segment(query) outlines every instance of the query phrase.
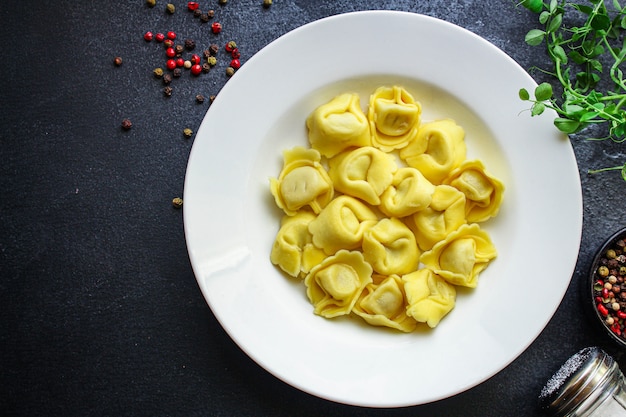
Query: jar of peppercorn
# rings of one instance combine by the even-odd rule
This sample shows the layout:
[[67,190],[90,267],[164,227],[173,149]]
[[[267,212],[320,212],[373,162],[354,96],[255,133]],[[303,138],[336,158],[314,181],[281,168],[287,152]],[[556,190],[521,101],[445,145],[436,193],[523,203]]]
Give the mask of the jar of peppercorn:
[[586,287],[584,293],[593,321],[598,324],[601,332],[616,343],[622,348],[626,348],[626,227],[608,238],[598,251],[593,261],[589,275],[589,279],[584,283]]

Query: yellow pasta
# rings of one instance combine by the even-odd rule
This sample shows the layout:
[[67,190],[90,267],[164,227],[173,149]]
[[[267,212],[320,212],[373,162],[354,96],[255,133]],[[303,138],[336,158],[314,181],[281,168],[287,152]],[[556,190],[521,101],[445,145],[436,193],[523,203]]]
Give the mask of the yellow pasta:
[[307,118],[306,123],[309,141],[312,147],[326,157],[332,157],[344,150],[353,147],[367,146],[371,144],[368,119],[360,107],[360,99],[357,94],[346,93],[338,96],[327,103],[320,106]]
[[468,222],[483,222],[497,215],[503,198],[504,186],[502,182],[486,171],[484,164],[478,160],[464,161],[459,167],[452,171],[448,177],[444,180],[444,184],[449,184],[464,193],[466,197],[466,217]]
[[307,295],[314,307],[314,312],[319,315],[330,318],[351,313],[353,307],[366,285],[372,282],[372,268],[363,258],[361,252],[342,250],[327,258],[313,268],[305,278],[304,282],[307,289]]
[[278,266],[286,273],[294,277],[298,277],[302,272],[307,273],[315,265],[322,261],[326,256],[324,252],[312,244],[312,236],[308,229],[309,223],[317,217],[312,212],[306,211],[301,211],[292,216],[284,216],[281,222],[281,227],[275,239],[272,249],[270,257],[272,263]]
[[421,114],[421,104],[415,101],[411,94],[399,85],[391,87],[380,87],[371,95],[368,114],[372,137],[372,145],[386,152],[405,147],[417,135]]
[[497,256],[497,251],[488,234],[480,228],[478,224],[462,225],[458,230],[451,233],[443,240],[434,245],[432,249],[422,254],[420,261],[427,267],[450,283],[456,285],[472,288],[476,287],[479,273],[487,267],[490,262]]
[[380,204],[380,196],[392,182],[394,173],[397,168],[394,157],[373,147],[363,147],[343,152],[329,160],[329,175],[336,190],[360,199],[372,205]]
[[363,235],[367,228],[377,223],[378,218],[374,212],[364,204],[355,198],[343,195],[333,199],[328,205],[309,225],[309,230],[312,235],[313,243],[318,247],[324,250],[326,254],[331,255],[341,249],[355,249],[361,246]]
[[333,184],[327,172],[320,162],[321,156],[316,150],[296,147],[292,149],[284,151],[284,165],[278,179],[270,178],[270,189],[275,199],[277,206],[284,210],[287,215],[294,215],[301,207],[309,206],[316,214],[331,201],[334,194]]
[[402,278],[404,285],[407,301],[407,307],[406,311],[408,315],[418,322],[426,323],[429,327],[433,328],[437,326],[442,318],[446,315],[454,308],[456,301],[456,291],[455,287],[429,269],[422,269],[403,276]]
[[270,189],[276,204],[284,213],[270,253],[270,261],[287,275],[302,279],[315,314],[327,318],[349,315],[358,316],[370,325],[386,327],[403,332],[413,332],[417,327],[434,328],[455,308],[457,286],[476,288],[480,274],[497,256],[497,251],[488,233],[479,226],[500,213],[505,185],[488,171],[481,160],[466,160],[465,130],[451,118],[422,122],[422,105],[402,86],[382,86],[371,94],[366,111],[361,110],[359,96],[354,93],[341,94],[314,109],[305,122],[310,148],[298,147],[284,151],[284,164],[278,178],[270,178]]
[[426,123],[421,125],[414,140],[405,148],[401,150],[400,157],[410,166],[419,169],[425,177],[434,184],[440,184],[451,171],[462,163],[466,156],[466,145],[464,140],[465,134],[464,130],[452,120],[444,119]]
[[393,328],[405,332],[412,332],[417,326],[417,322],[411,317],[407,315],[406,304],[406,298],[404,292],[404,285],[402,279],[395,274],[385,278],[379,283],[374,282],[367,285],[353,309],[354,313],[362,318],[368,323],[375,326],[383,326]]

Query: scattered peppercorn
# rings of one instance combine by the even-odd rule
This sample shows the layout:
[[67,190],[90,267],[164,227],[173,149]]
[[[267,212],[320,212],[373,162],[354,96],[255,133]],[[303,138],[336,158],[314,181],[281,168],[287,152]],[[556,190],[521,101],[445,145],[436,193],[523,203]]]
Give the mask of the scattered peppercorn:
[[119,57],[115,57],[113,62],[114,62],[115,67],[116,66],[121,66],[122,64],[122,58],[118,56]]
[[172,58],[176,56],[176,52],[175,48],[171,47],[168,47],[166,50],[166,56]]
[[211,66],[207,63],[203,63],[202,66],[202,72],[207,73],[210,71]]
[[148,7],[154,7],[156,4],[156,0],[146,0],[146,3]]
[[175,32],[171,31],[168,31],[166,35],[168,39],[173,40],[175,40],[177,36]]
[[132,122],[130,121],[131,120],[126,118],[122,120],[121,125],[122,129],[127,130],[129,130],[132,126]]
[[160,43],[164,41],[165,39],[165,35],[162,33],[159,33],[155,34],[155,40]]
[[207,58],[207,63],[212,67],[216,65],[217,63],[217,58],[215,56],[211,56]]
[[190,69],[192,65],[191,61],[187,60],[184,63],[184,68],[186,69]]
[[174,49],[176,55],[181,55],[184,51],[185,47],[182,45],[179,44],[175,46]]
[[166,38],[163,43],[165,48],[173,48],[174,44],[174,42],[172,39]]
[[205,99],[205,97],[201,94],[197,94],[195,98],[196,102],[200,104],[204,103]]
[[196,45],[195,41],[191,39],[186,39],[184,42],[184,48],[190,51],[194,49],[195,49]]
[[227,52],[231,52],[238,47],[237,46],[237,45],[235,41],[230,41],[225,44],[225,49]]
[[201,62],[201,57],[197,54],[193,54],[190,59],[191,63],[194,64],[200,64]]
[[192,136],[193,134],[193,130],[189,128],[185,128],[183,131],[184,136],[188,138]]
[[216,97],[215,95],[211,95],[209,99],[211,104],[213,103]]
[[166,61],[166,66],[169,70],[173,70],[177,67],[176,62],[174,59],[170,59]]
[[215,44],[211,44],[209,48],[209,52],[210,56],[216,56],[219,50],[219,46]]
[[144,40],[149,41],[147,42],[152,41],[153,37],[154,36],[152,32],[149,31],[145,33],[143,37],[144,37]]
[[230,63],[230,67],[231,67],[236,70],[240,68],[241,67],[241,63],[239,59],[232,59]]
[[153,70],[153,74],[156,78],[160,78],[162,77],[164,73],[163,69],[159,67],[160,68],[156,68]]
[[179,209],[183,206],[183,202],[182,198],[178,197],[177,197],[172,200],[172,206],[177,209]]
[[202,23],[207,23],[210,19],[210,18],[209,14],[205,13],[200,13],[200,16],[199,16]]
[[221,5],[225,5],[228,1],[229,0],[219,0],[219,4]]
[[183,67],[184,65],[185,60],[181,57],[180,57],[176,59],[176,66],[179,67]]
[[232,77],[234,75],[235,71],[236,70],[232,67],[230,66],[226,68],[226,74],[228,77]]
[[222,25],[218,22],[215,22],[211,24],[211,29],[214,34],[216,34],[220,33],[222,29]]
[[272,4],[272,0],[263,0],[263,7],[265,8],[269,8]]
[[208,10],[207,14],[209,18],[213,18],[215,14],[215,11],[211,9],[209,10]]
[[164,85],[169,85],[171,83],[172,79],[172,75],[170,74],[164,74],[162,80]]
[[168,13],[173,14],[175,13],[175,5],[171,3],[169,3],[166,5],[166,9]]
[[193,12],[193,16],[196,18],[202,17],[200,16],[204,13],[199,9],[195,9]]
[[171,97],[173,91],[172,87],[168,86],[166,86],[163,90],[164,95],[167,97]]
[[231,51],[231,55],[233,59],[237,59],[240,58],[241,54],[238,49],[239,48],[236,48]]
[[178,67],[174,69],[172,74],[174,78],[179,78],[182,74],[182,69]]
[[197,10],[199,8],[199,4],[196,2],[188,2],[187,4],[188,10],[193,11]]

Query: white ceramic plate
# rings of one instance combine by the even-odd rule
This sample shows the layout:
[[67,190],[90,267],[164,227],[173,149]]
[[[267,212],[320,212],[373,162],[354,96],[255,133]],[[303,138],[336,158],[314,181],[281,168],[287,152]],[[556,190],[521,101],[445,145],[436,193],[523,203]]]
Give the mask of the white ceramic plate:
[[[507,366],[536,338],[552,316],[565,293],[576,262],[582,227],[582,201],[578,170],[570,144],[552,125],[553,114],[531,118],[518,94],[519,87],[534,88],[535,84],[527,73],[495,46],[466,30],[437,19],[404,12],[370,11],[334,16],[305,25],[277,39],[249,60],[224,87],[200,126],[189,160],[184,190],[184,224],[190,258],[199,286],[215,316],[231,337],[253,360],[277,377],[306,392],[335,402],[374,407],[392,407],[421,404],[452,396],[482,382]],[[288,279],[269,262],[269,252],[279,225],[280,214],[269,191],[268,178],[279,174],[282,164],[282,150],[298,145],[307,146],[304,120],[314,108],[342,92],[357,91],[365,104],[371,91],[382,85],[404,85],[423,105],[423,120],[451,117],[465,128],[469,157],[481,157],[490,171],[503,180],[507,187],[500,215],[486,224],[500,255],[480,276],[478,289],[460,292],[455,309],[432,331],[405,334],[360,324],[360,319],[325,319],[313,314],[303,283]]]

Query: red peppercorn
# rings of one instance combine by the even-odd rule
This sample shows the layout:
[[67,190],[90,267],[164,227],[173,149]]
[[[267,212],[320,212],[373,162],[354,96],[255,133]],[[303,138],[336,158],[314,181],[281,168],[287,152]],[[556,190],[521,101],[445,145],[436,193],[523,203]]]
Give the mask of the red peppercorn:
[[170,39],[165,39],[163,43],[165,48],[169,48],[174,46],[174,41]]
[[598,303],[597,308],[598,312],[603,316],[607,316],[608,315],[608,311],[606,307],[603,306],[605,305],[599,304]]
[[240,58],[241,54],[238,49],[239,48],[235,48],[231,51],[231,55],[233,59],[237,59]]
[[198,9],[199,8],[199,4],[196,2],[188,2],[187,4],[188,10],[193,11]]
[[143,37],[144,37],[144,40],[148,41],[152,41],[153,37],[153,33],[149,31],[145,33]]
[[173,70],[174,69],[177,67],[176,61],[173,59],[169,59],[168,61],[167,59],[166,65],[169,70]]
[[174,48],[172,47],[166,49],[166,56],[172,58],[176,56],[176,52]]
[[202,66],[198,64],[196,64],[192,66],[190,70],[193,75],[199,75],[202,71]]
[[618,318],[624,320],[622,319],[626,319],[626,312],[619,310],[618,312],[617,310],[617,314],[616,312]]
[[177,58],[175,62],[176,62],[176,66],[179,67],[183,67],[184,65],[184,59],[182,58]]
[[234,59],[230,61],[230,66],[235,69],[239,69],[241,67],[241,63],[239,59]]
[[603,288],[601,291],[602,298],[606,299],[609,298],[609,290],[607,288]]
[[218,34],[222,30],[222,26],[219,22],[215,22],[211,24],[211,29],[214,34]]
[[173,40],[177,39],[176,38],[176,33],[172,31],[168,31],[167,34],[167,38]]
[[201,57],[197,54],[193,54],[190,60],[192,64],[200,64],[201,62]]
[[228,52],[232,52],[233,50],[237,48],[236,43],[233,41],[228,41],[225,46],[225,50]]
[[155,36],[155,40],[160,43],[161,41],[162,43],[165,39],[165,35],[162,33],[157,33]]

